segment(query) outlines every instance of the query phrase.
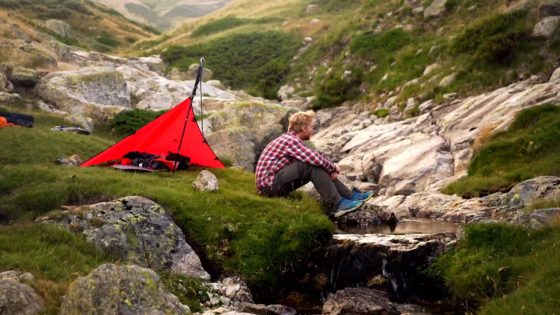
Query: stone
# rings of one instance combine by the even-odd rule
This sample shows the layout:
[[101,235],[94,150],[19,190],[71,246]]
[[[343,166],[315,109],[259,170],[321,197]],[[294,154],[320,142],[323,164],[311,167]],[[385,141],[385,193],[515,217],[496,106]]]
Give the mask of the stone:
[[0,314],[14,314],[29,315],[42,314],[44,310],[44,302],[40,296],[36,293],[32,287],[27,284],[20,282],[24,279],[29,279],[29,276],[24,276],[15,271],[10,271],[6,272],[0,273]]
[[541,0],[539,4],[539,16],[542,17],[556,16],[560,16],[560,1],[558,0]]
[[556,84],[560,84],[560,68],[559,68],[554,71],[549,80],[549,83]]
[[38,219],[39,222],[56,224],[76,233],[84,235],[87,241],[94,244],[98,248],[117,257],[122,260],[134,264],[152,268],[159,271],[164,271],[196,277],[208,280],[211,276],[203,269],[199,258],[186,241],[184,234],[162,207],[154,202],[143,197],[129,196],[112,201],[58,211]]
[[14,88],[13,84],[9,81],[6,75],[3,71],[0,71],[0,92],[8,92],[8,93],[12,92]]
[[215,131],[206,136],[206,140],[218,157],[227,164],[231,164],[234,166],[238,166],[246,170],[254,171],[256,160],[256,153],[254,133],[249,129],[245,127],[232,127],[226,129]]
[[4,63],[16,65],[26,68],[35,69],[56,69],[58,57],[56,53],[36,42],[29,43],[18,40],[10,40],[0,39],[0,59]]
[[539,198],[545,198],[556,194],[560,195],[560,177],[552,176],[540,176],[522,182],[514,186],[507,194],[507,205],[511,207],[516,206],[520,207],[527,206],[532,201]]
[[181,303],[177,297],[167,291],[159,277],[153,270],[133,265],[127,265],[121,266],[113,264],[103,264],[84,277],[77,278],[69,287],[67,293],[63,298],[59,314],[63,315],[78,314],[191,314],[190,309]]
[[192,185],[194,190],[205,192],[212,191],[216,191],[219,189],[218,184],[218,180],[216,176],[212,173],[211,172],[206,170],[202,170],[197,176],[196,180],[194,181]]
[[167,75],[168,78],[172,80],[179,81],[183,81],[187,80],[192,79],[187,73],[180,70],[176,68],[172,68]]
[[295,91],[295,88],[289,85],[284,85],[280,87],[277,94],[281,101],[282,100],[288,100]]
[[82,163],[80,157],[76,154],[73,155],[67,158],[63,157],[57,159],[56,162],[58,164],[65,166],[73,167],[77,167],[81,165]]
[[233,277],[228,277],[221,280],[220,282],[212,283],[210,285],[215,292],[221,296],[227,298],[228,302],[226,306],[235,308],[239,308],[240,310],[245,312],[243,304],[247,303],[250,304],[254,303],[252,295],[248,287],[246,282],[239,277],[235,276]]
[[45,22],[45,26],[52,31],[59,35],[63,37],[71,37],[71,33],[72,31],[71,26],[67,23],[63,21],[54,19],[50,19]]
[[424,13],[424,18],[428,18],[439,17],[445,14],[446,10],[447,0],[433,0],[431,4],[427,7],[425,8]]
[[425,9],[423,6],[418,6],[420,7],[416,7],[412,9],[412,13],[415,15],[420,15],[424,13]]
[[558,26],[560,22],[560,16],[548,16],[550,17],[546,17],[540,21],[536,24],[533,30],[532,36],[536,37],[551,38],[554,34],[558,28]]
[[344,290],[340,290],[327,298],[327,300],[323,306],[322,313],[324,315],[334,315],[351,314],[356,315],[361,314],[366,315],[396,315],[400,314],[395,307],[390,301],[386,293],[378,290],[365,288],[345,288]]
[[97,117],[104,118],[111,117],[124,109],[131,107],[131,96],[126,82],[122,74],[112,68],[106,67],[88,67],[73,71],[52,72],[41,78],[35,89],[38,95],[46,102],[54,105],[59,109],[72,113],[83,114],[92,117]]
[[549,208],[545,209],[540,209],[532,211],[518,216],[513,219],[513,222],[531,227],[532,228],[542,228],[548,226],[553,223],[557,221],[560,216],[560,208]]
[[11,72],[9,76],[9,80],[15,85],[13,86],[19,86],[23,87],[30,88],[36,85],[39,80],[38,74],[35,70],[22,67],[15,67]]
[[16,93],[12,93],[0,92],[0,103],[4,104],[5,106],[6,104],[13,105],[17,105],[23,102],[23,100],[20,95]]
[[215,87],[219,89],[225,89],[225,87],[221,81],[219,80],[209,80],[205,83],[211,86]]
[[440,68],[441,68],[441,65],[436,63],[434,64],[430,64],[432,65],[427,66],[423,73],[423,76],[428,76]]
[[306,14],[315,14],[319,12],[320,8],[320,6],[316,4],[309,4],[306,9]]
[[454,83],[457,77],[457,73],[453,73],[445,77],[439,82],[439,86],[443,88],[447,87]]

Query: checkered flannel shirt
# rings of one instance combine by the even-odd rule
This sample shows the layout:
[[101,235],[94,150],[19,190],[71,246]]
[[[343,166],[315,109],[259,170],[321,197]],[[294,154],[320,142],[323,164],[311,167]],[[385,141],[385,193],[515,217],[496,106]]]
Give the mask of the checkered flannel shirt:
[[296,160],[306,163],[324,168],[330,174],[337,170],[333,162],[322,154],[305,146],[303,141],[298,137],[296,133],[292,131],[288,131],[268,144],[263,151],[258,161],[256,168],[256,184],[259,191],[266,187],[271,187],[273,183],[276,173],[285,166]]

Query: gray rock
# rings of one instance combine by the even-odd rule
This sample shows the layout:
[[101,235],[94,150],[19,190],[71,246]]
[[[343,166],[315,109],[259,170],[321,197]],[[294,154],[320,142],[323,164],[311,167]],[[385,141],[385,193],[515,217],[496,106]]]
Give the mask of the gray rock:
[[431,74],[435,71],[442,67],[441,66],[441,65],[436,63],[434,64],[432,64],[426,67],[423,73],[423,76],[427,76]]
[[444,15],[446,11],[446,8],[447,0],[433,0],[431,4],[427,7],[425,8],[424,13],[424,17],[427,18],[438,17]]
[[506,205],[513,207],[522,207],[527,205],[532,201],[538,198],[545,198],[556,194],[560,194],[560,177],[550,176],[542,176],[527,180],[516,185],[507,193]]
[[546,17],[536,24],[533,30],[532,36],[536,37],[541,37],[548,38],[552,37],[558,28],[558,26],[560,22],[560,16],[548,16],[550,17]]
[[247,303],[251,304],[254,303],[252,295],[245,281],[238,277],[227,277],[218,282],[210,284],[214,291],[223,297],[227,298],[227,307],[238,308],[242,311],[244,311],[242,305],[242,304]]
[[64,37],[70,37],[72,31],[71,26],[67,23],[63,21],[54,19],[51,19],[46,21],[45,26],[49,29],[61,36]]
[[193,183],[192,185],[195,190],[202,191],[216,191],[219,189],[218,184],[218,180],[216,176],[212,173],[211,172],[206,170],[202,170],[198,175],[196,179]]
[[336,315],[349,314],[356,315],[361,314],[366,315],[396,315],[400,314],[395,307],[390,301],[386,293],[378,290],[365,288],[345,288],[344,290],[340,290],[329,297],[323,306],[322,314],[327,315]]
[[22,102],[23,101],[20,95],[16,93],[11,93],[1,92],[0,90],[0,103],[5,104],[18,104]]
[[88,276],[80,277],[72,283],[63,299],[59,314],[63,315],[84,314],[117,314],[121,315],[130,314],[191,314],[190,309],[181,303],[177,297],[167,291],[156,273],[152,270],[133,265],[120,266],[113,264],[104,264],[92,271]]
[[21,66],[27,68],[36,69],[40,68],[47,69],[54,69],[57,65],[57,55],[44,46],[36,42],[29,43],[18,40],[8,40],[0,39],[0,59],[2,62]]
[[560,84],[560,68],[559,68],[554,71],[549,80],[549,83],[556,84]]
[[542,0],[540,1],[539,10],[539,14],[541,17],[556,16],[560,16],[560,1],[558,0]]
[[[187,80],[192,80],[196,79],[196,76],[199,66],[198,62],[190,65],[187,71]],[[212,79],[213,77],[213,71],[205,67],[204,69],[203,67],[202,79],[203,81],[207,81]]]
[[13,91],[13,85],[8,79],[6,75],[3,71],[0,71],[0,92],[8,92],[8,93]]
[[457,75],[456,73],[453,73],[445,77],[439,82],[439,86],[442,87],[447,87],[451,85],[451,84],[455,82]]
[[535,210],[529,213],[522,214],[514,218],[513,222],[519,224],[526,225],[532,228],[541,228],[549,225],[554,222],[559,218],[560,214],[560,208],[550,208],[546,209],[541,209]]
[[21,67],[15,67],[11,72],[9,76],[9,80],[16,86],[20,86],[29,88],[35,86],[39,80],[38,73],[34,70]]
[[180,70],[176,68],[172,68],[167,75],[168,78],[172,80],[181,81],[192,79],[187,73]]
[[186,241],[183,233],[161,206],[144,197],[130,196],[116,200],[53,213],[39,219],[41,222],[58,224],[71,231],[83,234],[88,242],[94,243],[96,247],[119,258],[124,261],[152,268],[159,271],[167,271],[206,279],[210,279],[209,274],[203,269],[199,258]]
[[23,279],[29,279],[29,276],[24,276],[17,272],[13,271],[0,273],[0,314],[13,314],[30,315],[41,314],[44,309],[44,303],[40,296],[35,292],[33,288],[26,284],[19,282]]

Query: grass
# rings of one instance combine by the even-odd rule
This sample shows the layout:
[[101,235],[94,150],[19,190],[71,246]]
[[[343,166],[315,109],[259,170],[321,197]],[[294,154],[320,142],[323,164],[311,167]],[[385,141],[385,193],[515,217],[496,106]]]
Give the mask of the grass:
[[517,183],[530,178],[543,175],[551,175],[560,176],[560,139],[558,135],[560,131],[560,106],[548,104],[530,108],[522,111],[517,115],[514,121],[507,131],[493,136],[474,156],[468,168],[468,176],[462,178],[445,187],[442,191],[448,194],[457,194],[467,197],[479,196],[498,191],[508,190]]
[[300,196],[289,198],[264,198],[255,193],[254,174],[232,169],[212,170],[219,179],[220,191],[213,193],[196,192],[191,185],[198,173],[197,169],[173,174],[168,173],[144,174],[125,173],[105,168],[68,168],[55,165],[52,161],[59,156],[66,156],[77,153],[85,159],[104,149],[114,142],[114,138],[61,133],[48,130],[54,124],[59,124],[59,119],[45,114],[35,113],[36,127],[31,129],[7,128],[0,130],[0,141],[6,146],[18,150],[1,150],[0,155],[0,221],[4,224],[24,224],[64,204],[85,204],[130,195],[141,195],[156,201],[168,210],[185,233],[190,242],[214,270],[220,270],[228,274],[236,274],[245,277],[253,287],[273,285],[280,274],[315,246],[329,238],[332,232],[332,224],[326,217],[317,203],[311,198]]
[[465,227],[465,236],[456,248],[440,257],[432,269],[446,281],[458,302],[464,305],[469,313],[474,311],[478,314],[558,314],[560,290],[560,227],[557,223],[538,231],[506,224],[476,224]]

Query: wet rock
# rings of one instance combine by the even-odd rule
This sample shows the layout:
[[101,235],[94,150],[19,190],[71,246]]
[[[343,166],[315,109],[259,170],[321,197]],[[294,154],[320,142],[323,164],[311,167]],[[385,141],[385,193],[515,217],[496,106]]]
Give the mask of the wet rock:
[[560,16],[550,16],[543,19],[536,24],[533,30],[532,36],[537,37],[550,38],[556,31],[557,30],[560,23]]
[[71,26],[67,23],[63,21],[54,19],[50,19],[45,22],[45,26],[52,31],[59,35],[63,37],[70,37],[72,31]]
[[55,223],[71,231],[83,234],[88,242],[94,243],[96,247],[121,259],[130,263],[152,268],[159,271],[167,271],[206,279],[210,279],[209,274],[203,269],[199,258],[186,241],[184,234],[162,207],[150,200],[143,197],[131,196],[111,201],[55,212],[37,220],[46,223]]
[[396,315],[400,314],[394,306],[389,300],[385,292],[373,289],[361,288],[348,288],[338,291],[329,297],[323,306],[322,314],[327,315],[338,315],[349,314],[356,315],[360,314],[369,315]]
[[44,310],[44,303],[40,296],[36,293],[32,287],[20,281],[33,281],[33,276],[27,273],[23,274],[16,271],[9,271],[0,273],[0,314],[15,314],[30,315],[41,314]]
[[97,268],[85,277],[80,277],[71,284],[60,308],[60,315],[81,314],[190,314],[190,309],[181,303],[177,297],[167,291],[161,282],[157,274],[152,270],[133,265],[120,266],[112,264],[104,264]]
[[34,70],[21,67],[15,67],[11,72],[9,76],[9,80],[15,85],[13,86],[19,86],[29,88],[35,86],[39,80],[38,73]]
[[206,170],[202,170],[198,175],[196,179],[193,183],[192,185],[195,190],[200,191],[206,192],[211,191],[217,191],[219,187],[218,186],[218,180],[216,176],[212,173],[211,172]]

